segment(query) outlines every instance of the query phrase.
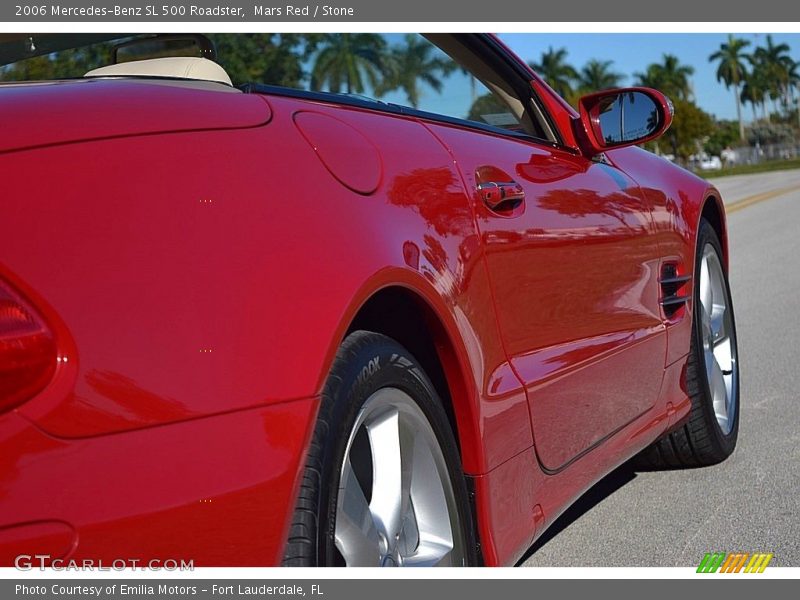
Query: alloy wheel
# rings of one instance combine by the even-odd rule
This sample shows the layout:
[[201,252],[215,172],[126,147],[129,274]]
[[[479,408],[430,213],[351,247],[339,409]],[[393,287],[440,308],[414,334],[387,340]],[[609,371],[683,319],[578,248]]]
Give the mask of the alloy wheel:
[[368,398],[357,417],[347,444],[340,475],[335,524],[335,545],[347,566],[456,566],[465,564],[464,541],[455,497],[446,462],[435,434],[423,412],[407,393],[397,388],[382,388]]
[[700,309],[700,329],[707,384],[717,422],[723,434],[727,435],[731,432],[738,407],[738,379],[737,348],[729,293],[719,256],[713,245],[706,244],[703,251],[700,267],[699,289]]

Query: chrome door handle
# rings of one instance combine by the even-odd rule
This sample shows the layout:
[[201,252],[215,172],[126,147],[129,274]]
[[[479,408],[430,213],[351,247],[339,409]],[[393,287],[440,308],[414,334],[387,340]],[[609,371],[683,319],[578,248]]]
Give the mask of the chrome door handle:
[[495,210],[499,208],[504,204],[516,204],[524,200],[525,196],[524,188],[519,184],[515,182],[490,182],[480,183],[477,187],[478,191],[483,202],[491,209]]

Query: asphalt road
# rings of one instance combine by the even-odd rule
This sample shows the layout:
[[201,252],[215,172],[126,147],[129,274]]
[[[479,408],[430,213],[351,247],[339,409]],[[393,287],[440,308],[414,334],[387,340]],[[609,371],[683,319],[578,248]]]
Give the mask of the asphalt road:
[[800,335],[800,170],[725,178],[715,181],[728,206],[732,293],[737,323],[741,377],[741,416],[738,448],[724,464],[702,469],[637,473],[625,465],[597,484],[560,518],[536,545],[523,564],[527,566],[696,566],[707,551],[773,552],[772,566],[800,566]]

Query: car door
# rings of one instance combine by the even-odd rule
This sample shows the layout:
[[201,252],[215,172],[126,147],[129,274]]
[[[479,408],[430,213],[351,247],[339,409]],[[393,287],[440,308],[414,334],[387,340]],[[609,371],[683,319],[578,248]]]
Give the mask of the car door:
[[[529,107],[535,98],[509,98],[520,84],[486,81],[495,100],[486,102],[485,123],[503,125],[507,131],[450,123],[428,123],[430,130],[450,149],[472,199],[490,277],[502,341],[511,364],[527,391],[537,454],[544,469],[555,473],[651,408],[658,398],[667,343],[658,304],[658,247],[654,239],[650,212],[633,180],[612,165],[578,155],[553,143],[542,129],[529,131],[544,114],[537,105],[520,115],[518,105]],[[491,71],[503,73],[503,65],[487,64]],[[477,67],[483,77],[490,70]],[[527,130],[533,137],[519,135]]]

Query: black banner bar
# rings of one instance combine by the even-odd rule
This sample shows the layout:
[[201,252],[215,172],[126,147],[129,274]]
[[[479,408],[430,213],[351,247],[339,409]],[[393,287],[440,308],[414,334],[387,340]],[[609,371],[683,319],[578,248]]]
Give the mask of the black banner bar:
[[404,0],[400,2],[381,2],[374,0],[332,0],[328,3],[289,3],[270,0],[193,0],[189,2],[166,0],[62,0],[48,1],[4,0],[0,5],[0,20],[11,22],[205,22],[215,21],[271,23],[304,22],[404,22],[408,21],[481,23],[502,22],[687,22],[785,22],[800,21],[800,3],[784,0],[760,0],[756,3],[680,0],[658,3],[635,0],[548,2],[535,2],[531,0],[438,0]]
[[239,600],[273,598],[320,600],[351,600],[361,598],[379,598],[383,600],[407,600],[411,598],[521,598],[544,597],[594,598],[611,597],[644,598],[651,600],[669,600],[698,597],[702,594],[727,595],[733,598],[763,596],[787,598],[793,596],[792,589],[796,590],[796,581],[785,579],[746,578],[738,576],[702,575],[689,579],[661,580],[636,579],[620,580],[607,579],[599,580],[491,579],[483,579],[365,579],[229,580],[219,579],[135,580],[102,579],[88,580],[70,579],[0,580],[0,597],[5,599],[54,600]]

